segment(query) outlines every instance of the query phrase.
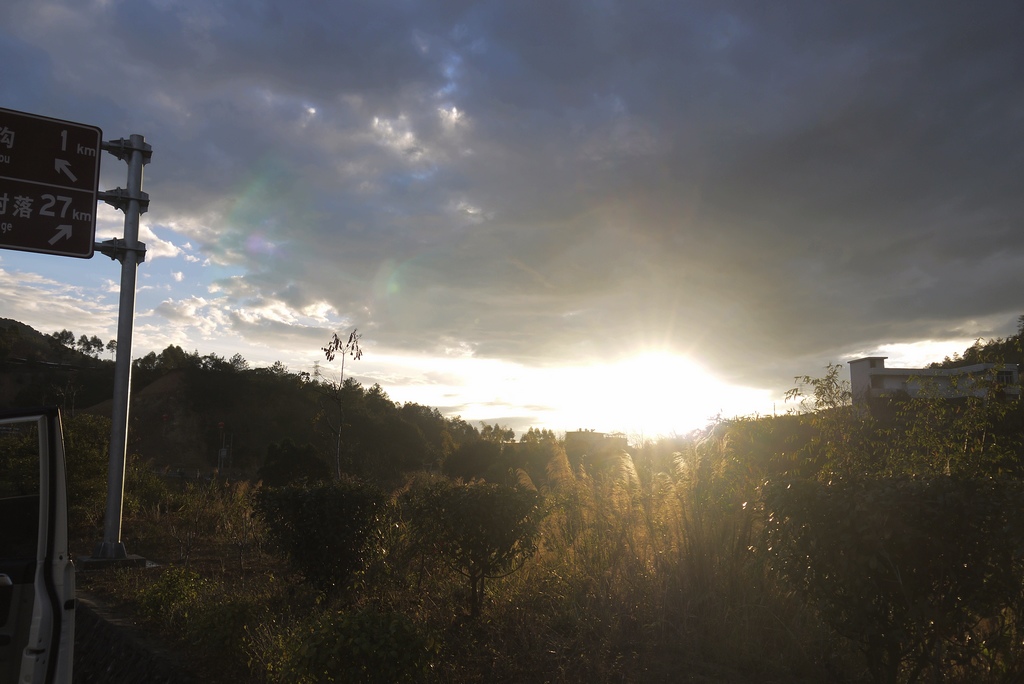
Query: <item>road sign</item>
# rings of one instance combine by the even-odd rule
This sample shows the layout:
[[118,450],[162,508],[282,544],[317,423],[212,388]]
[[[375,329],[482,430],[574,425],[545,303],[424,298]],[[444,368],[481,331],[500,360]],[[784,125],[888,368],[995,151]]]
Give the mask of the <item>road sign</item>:
[[102,132],[98,127],[0,108],[0,248],[91,259],[94,247]]

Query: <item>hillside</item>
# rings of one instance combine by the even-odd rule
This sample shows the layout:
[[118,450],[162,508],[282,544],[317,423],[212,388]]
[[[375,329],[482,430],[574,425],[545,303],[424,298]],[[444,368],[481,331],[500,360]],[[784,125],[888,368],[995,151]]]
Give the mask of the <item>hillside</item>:
[[[158,468],[207,471],[222,465],[239,477],[256,476],[271,449],[287,441],[300,451],[308,447],[319,461],[333,471],[339,455],[343,471],[388,480],[411,470],[440,468],[453,475],[469,478],[518,467],[538,481],[546,477],[535,456],[487,444],[496,440],[486,429],[483,434],[459,418],[445,418],[435,409],[414,404],[396,405],[380,387],[365,388],[349,380],[343,389],[304,374],[290,373],[281,363],[269,368],[250,368],[241,356],[227,360],[214,354],[202,356],[171,345],[158,354],[152,352],[134,362],[128,450]],[[67,416],[79,412],[110,417],[114,366],[93,340],[92,347],[69,331],[45,335],[17,321],[0,318],[0,408],[57,404]],[[1020,364],[1024,320],[1018,335],[979,342],[936,365],[949,366],[988,361]],[[339,413],[343,416],[340,455],[337,432]]]
[[58,405],[66,412],[72,411],[101,402],[111,396],[113,380],[113,362],[87,354],[58,342],[54,336],[42,334],[28,326],[10,319],[0,319],[0,407],[22,407],[44,405]]
[[[253,369],[239,356],[229,361],[215,355],[199,356],[172,345],[159,354],[151,353],[134,362],[129,427],[129,451],[159,468],[208,471],[222,464],[238,476],[253,476],[264,464],[270,447],[286,441],[301,447],[307,444],[322,462],[333,465],[338,453],[337,431],[339,411],[343,416],[340,456],[346,471],[387,479],[406,469],[438,465],[468,439],[476,439],[477,431],[462,420],[444,418],[434,409],[413,404],[397,405],[377,386],[367,389],[352,381],[341,388],[303,374],[290,373],[281,365]],[[73,349],[74,335],[65,330],[64,343],[18,322],[0,318],[0,408],[56,404],[68,417],[78,412],[110,417],[114,362]]]

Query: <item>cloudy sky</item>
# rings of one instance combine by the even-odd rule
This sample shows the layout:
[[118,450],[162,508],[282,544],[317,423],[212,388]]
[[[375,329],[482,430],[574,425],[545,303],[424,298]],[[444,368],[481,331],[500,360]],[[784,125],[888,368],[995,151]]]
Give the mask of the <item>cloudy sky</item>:
[[[648,2],[638,1],[452,2],[288,0],[5,0],[0,6],[0,106],[100,126],[107,140],[141,133],[154,149],[144,182],[152,201],[141,230],[150,252],[139,270],[135,354],[178,346],[307,371],[332,332],[362,331],[365,357],[349,367],[363,383],[379,382],[394,399],[419,401],[470,419],[565,429],[683,430],[711,416],[785,411],[781,398],[797,374],[818,374],[826,364],[877,352],[899,366],[938,360],[980,338],[1012,334],[1024,306],[1024,15],[1019,2]],[[0,314],[48,332],[64,328],[109,339],[116,329],[119,265],[100,255],[88,260],[5,251],[0,252]],[[104,154],[100,188],[124,186],[126,165]],[[99,212],[98,239],[120,235],[123,215],[108,207]]]

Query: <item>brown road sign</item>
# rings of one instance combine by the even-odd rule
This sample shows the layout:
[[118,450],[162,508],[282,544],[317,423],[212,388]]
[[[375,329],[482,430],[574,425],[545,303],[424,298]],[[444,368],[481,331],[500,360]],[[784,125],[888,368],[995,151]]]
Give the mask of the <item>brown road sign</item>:
[[0,248],[91,259],[94,246],[102,131],[97,127],[0,108]]

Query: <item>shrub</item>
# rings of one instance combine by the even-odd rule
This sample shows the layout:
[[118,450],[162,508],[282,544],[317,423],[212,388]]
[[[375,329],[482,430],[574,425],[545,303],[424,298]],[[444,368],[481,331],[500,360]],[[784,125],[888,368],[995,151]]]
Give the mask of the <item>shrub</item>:
[[152,464],[141,460],[140,456],[132,454],[128,457],[124,493],[124,517],[135,517],[144,512],[158,511],[169,502],[172,497],[172,493],[161,476],[152,469]]
[[195,614],[207,598],[210,591],[210,583],[191,570],[180,567],[170,567],[163,571],[157,580],[140,588],[136,596],[140,612],[143,617],[158,624],[175,629],[182,629]]
[[106,503],[109,453],[110,419],[81,413],[63,422],[68,486],[68,515],[70,531],[74,536],[87,536],[102,526]]
[[[142,616],[174,637],[182,639],[192,647],[199,646],[202,654],[216,654],[217,666],[226,670],[237,672],[246,666],[250,629],[258,624],[260,616],[259,603],[262,597],[253,593],[251,588],[241,595],[230,592],[223,583],[203,578],[193,571],[182,567],[169,567],[154,582],[140,582],[135,590],[135,598]],[[121,580],[126,584],[132,584],[139,581],[124,573]]]
[[200,543],[210,539],[217,531],[223,508],[217,480],[210,480],[206,482],[198,481],[187,483],[184,490],[178,494],[176,504],[177,509],[169,527],[170,534],[177,541],[179,548],[179,560],[189,565],[192,555]]
[[1024,546],[1024,486],[1018,481],[979,479],[894,477],[881,479],[863,477],[839,479],[826,483],[804,480],[765,486],[766,546],[775,570],[817,608],[831,627],[860,646],[876,682],[916,681],[930,670],[937,675],[953,671],[989,680],[1021,660],[1020,639]]
[[402,614],[369,608],[354,612],[323,612],[294,630],[285,643],[285,659],[280,671],[280,682],[302,684],[309,682],[340,682],[389,684],[416,681],[425,675],[436,652],[435,640],[420,633],[412,622]]
[[320,591],[330,592],[338,589],[361,564],[366,544],[370,538],[385,498],[377,488],[353,479],[345,479],[337,482],[308,485],[295,485],[280,489],[268,489],[259,497],[259,508],[271,537],[287,555],[295,569]]
[[470,582],[470,614],[478,615],[484,595],[484,586],[486,578],[497,578],[514,572],[534,553],[542,514],[539,495],[533,491],[484,482],[461,484],[439,481],[423,489],[411,492],[408,499],[410,519],[414,532],[427,543],[432,545],[449,564]]

